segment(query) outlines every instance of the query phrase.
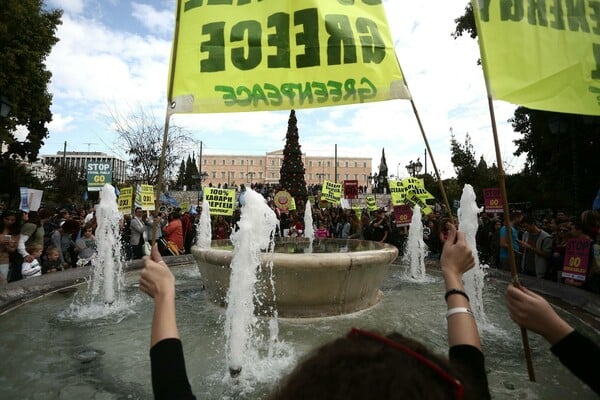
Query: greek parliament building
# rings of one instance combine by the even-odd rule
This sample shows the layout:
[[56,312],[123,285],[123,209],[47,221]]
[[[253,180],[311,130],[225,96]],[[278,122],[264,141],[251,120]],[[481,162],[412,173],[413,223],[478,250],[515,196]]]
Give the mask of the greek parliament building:
[[100,162],[106,162],[110,163],[112,171],[112,177],[113,183],[123,183],[127,179],[126,170],[126,161],[116,157],[100,152],[80,152],[76,151],[70,152],[63,152],[59,151],[56,155],[41,155],[40,158],[43,164],[50,165],[60,164],[64,161],[67,166],[71,166],[81,170],[85,171],[87,161]]
[[[227,184],[227,186],[236,185],[243,183],[256,183],[279,184],[280,170],[283,160],[283,150],[277,150],[260,156],[244,155],[202,155],[199,171],[208,174],[204,181],[205,185],[211,184],[215,186]],[[359,185],[366,186],[371,170],[372,162],[371,158],[349,157],[337,157],[337,172],[335,167],[336,157],[314,157],[303,154],[302,159],[305,170],[305,178],[307,185],[321,184],[325,180],[341,182],[345,180],[357,180]]]

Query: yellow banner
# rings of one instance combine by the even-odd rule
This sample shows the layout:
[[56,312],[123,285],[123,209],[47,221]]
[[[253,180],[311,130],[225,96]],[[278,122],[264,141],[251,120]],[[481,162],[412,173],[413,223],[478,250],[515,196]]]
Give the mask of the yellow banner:
[[368,195],[367,197],[366,195],[365,201],[367,206],[367,210],[369,211],[373,211],[378,209],[377,203],[376,202],[376,198],[372,195]]
[[402,181],[402,185],[405,189],[405,193],[412,191],[422,200],[435,199],[425,188],[423,179],[415,178],[407,178]]
[[590,115],[600,115],[600,33],[599,20],[600,8],[596,0],[543,1],[509,0],[472,0],[477,26],[481,55],[492,97],[536,109]]
[[335,204],[339,204],[342,197],[343,187],[343,183],[336,183],[326,180],[325,180],[322,187],[321,196],[321,201],[325,201],[329,203]]
[[221,1],[177,0],[176,26],[171,57],[168,98],[173,113],[203,113],[298,109],[381,101],[410,97],[396,56],[383,5],[381,0],[334,1],[306,0]]
[[152,211],[155,210],[155,200],[154,189],[152,185],[141,184],[141,206],[142,210],[148,210]]
[[133,193],[133,187],[126,187],[120,189],[118,200],[118,209],[120,213],[125,214],[131,214],[132,209]]
[[392,204],[394,206],[402,205],[405,201],[405,193],[406,191],[401,181],[393,180],[388,181],[389,184]]
[[420,199],[414,192],[410,191],[406,193],[406,199],[409,204],[414,207],[414,205],[419,205],[419,206],[421,210],[422,214],[426,215],[431,214],[433,210],[426,204],[424,200]]
[[204,198],[209,202],[210,215],[232,215],[234,207],[235,201],[235,189],[224,189],[209,187],[204,187]]

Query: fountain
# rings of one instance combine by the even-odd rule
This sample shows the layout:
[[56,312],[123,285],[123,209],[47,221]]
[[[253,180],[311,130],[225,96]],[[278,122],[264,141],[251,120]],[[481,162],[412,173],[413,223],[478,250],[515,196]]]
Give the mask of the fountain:
[[[230,346],[223,334],[229,324],[227,312],[213,304],[218,285],[212,290],[202,290],[204,286],[222,277],[222,271],[232,264],[232,254],[220,241],[214,241],[211,249],[193,248],[197,259],[210,261],[200,278],[197,265],[174,267],[179,329],[186,354],[187,372],[196,395],[204,399],[263,399],[300,357],[319,345],[344,335],[354,326],[382,332],[396,331],[418,339],[438,353],[446,352],[444,285],[438,273],[425,283],[406,279],[406,265],[393,265],[387,279],[373,283],[382,271],[387,273],[390,261],[387,247],[374,242],[354,241],[318,240],[312,254],[305,254],[306,240],[284,241],[274,253],[260,253],[260,257],[248,261],[248,265],[260,265],[257,283],[259,289],[276,284],[277,298],[254,297],[264,304],[271,302],[270,307],[258,307],[267,316],[275,303],[293,316],[298,309],[303,317],[314,303],[318,315],[338,315],[333,318],[282,318],[274,325],[275,318],[249,315],[258,325],[252,334],[260,336],[265,332],[260,323],[268,329],[267,336],[285,339],[259,351],[267,354],[253,359],[255,351],[246,351],[242,359],[224,354]],[[0,387],[0,398],[29,398],[34,387],[36,398],[151,398],[148,340],[153,311],[153,302],[144,296],[143,301],[131,302],[131,313],[117,321],[102,319],[92,321],[62,318],[60,313],[72,303],[68,293],[59,291],[28,303],[13,311],[0,316],[0,357],[3,361],[3,383]],[[494,322],[493,330],[486,330],[482,338],[493,399],[574,398],[579,400],[596,399],[596,395],[565,370],[552,356],[544,339],[534,334],[530,339],[531,347],[544,349],[533,354],[539,383],[528,383],[517,327],[510,320],[503,301],[503,286],[493,285],[483,296],[487,313]],[[376,307],[352,306],[351,293],[355,285],[366,285],[358,293],[366,294],[372,286],[383,293]],[[585,335],[597,339],[598,331],[574,315],[558,309],[561,316]],[[124,297],[139,298],[138,273],[132,272],[125,277]],[[326,279],[333,297],[312,296],[315,283]],[[240,377],[247,373],[252,379],[231,379],[227,371],[242,365]],[[277,255],[293,256],[279,266],[279,276],[296,282],[287,284],[278,280]],[[261,276],[272,258],[275,282]],[[43,275],[23,282],[29,285],[53,278]],[[347,244],[351,251],[343,254],[335,253],[337,247]],[[245,199],[251,202],[252,194],[248,192]],[[342,281],[342,287],[334,285],[338,279]],[[336,276],[339,269],[347,275]],[[243,351],[249,347],[234,345]]]
[[464,232],[467,243],[472,250],[475,261],[475,266],[463,275],[465,290],[469,295],[471,300],[470,303],[475,317],[481,328],[486,326],[486,321],[483,303],[484,275],[485,277],[484,267],[480,264],[476,244],[476,235],[478,228],[478,214],[484,209],[477,206],[475,193],[471,185],[465,184],[460,201],[460,206],[458,210],[458,214],[459,230]]
[[[262,301],[255,304],[255,312],[262,315],[271,315],[272,310],[276,308],[280,317],[321,317],[356,312],[376,305],[381,299],[380,286],[387,274],[390,263],[397,257],[398,249],[388,244],[368,241],[354,240],[322,239],[315,240],[311,254],[304,251],[311,246],[307,238],[287,238],[277,240],[273,254],[262,254],[260,263],[263,267],[272,260],[275,293],[269,283],[269,278],[263,273],[258,274],[257,292]],[[230,268],[233,257],[230,240],[213,241],[210,250],[192,246],[192,251],[205,282],[207,291],[212,301],[225,306],[229,286]],[[337,252],[345,246],[349,251],[342,253]]]
[[211,242],[212,230],[210,216],[210,207],[208,202],[205,198],[203,201],[201,215],[198,223],[197,234],[197,246],[201,248],[210,248]]
[[425,258],[425,252],[426,246],[423,237],[423,224],[421,220],[421,210],[419,205],[415,205],[413,209],[413,213],[410,225],[408,238],[406,248],[405,262],[409,265],[407,272],[412,280],[422,282],[426,279]]

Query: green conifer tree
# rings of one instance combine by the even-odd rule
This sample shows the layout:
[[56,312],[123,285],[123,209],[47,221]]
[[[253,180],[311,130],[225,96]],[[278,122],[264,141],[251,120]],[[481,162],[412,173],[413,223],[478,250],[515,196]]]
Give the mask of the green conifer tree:
[[288,127],[286,135],[286,141],[283,153],[283,160],[280,172],[280,185],[282,189],[288,191],[294,198],[297,203],[302,203],[306,202],[308,195],[304,174],[305,170],[302,159],[301,147],[299,143],[299,137],[297,125],[297,121],[294,110],[291,110],[288,122]]

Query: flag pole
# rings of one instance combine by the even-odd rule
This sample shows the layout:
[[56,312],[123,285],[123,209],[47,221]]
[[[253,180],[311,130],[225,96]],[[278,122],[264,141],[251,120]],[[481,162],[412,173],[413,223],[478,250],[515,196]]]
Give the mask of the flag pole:
[[[515,254],[512,244],[512,230],[510,222],[508,201],[505,180],[505,176],[499,144],[494,108],[486,78],[486,87],[488,94],[488,104],[491,121],[498,171],[498,176],[500,189],[503,200],[504,223],[506,230],[508,245],[507,247],[509,255],[509,263],[511,271],[512,282],[515,287],[521,287],[516,267]],[[530,382],[536,382],[534,367],[533,366],[527,331],[525,328],[521,327],[521,335],[523,344],[523,348],[528,372]]]
[[181,4],[182,0],[176,0],[177,6],[176,10],[175,27],[173,41],[173,45],[171,57],[171,67],[169,75],[167,94],[167,105],[165,117],[163,137],[159,167],[157,185],[155,196],[155,213],[157,213],[156,217],[153,222],[151,243],[154,245],[156,241],[158,226],[158,211],[160,208],[160,196],[163,191],[166,153],[166,149],[168,141],[168,137],[170,118],[173,113],[175,105],[172,100],[173,96],[173,85],[177,56],[177,51],[179,35],[179,29],[181,10]]
[[[447,208],[448,217],[454,222],[454,219],[452,215],[452,210],[450,206],[444,186],[440,176],[439,171],[435,162],[435,159],[431,150],[428,139],[425,132],[417,109],[411,95],[410,102],[418,124],[427,149],[427,151],[430,157],[432,165],[434,169],[445,207]],[[408,86],[405,79],[405,84],[408,88]]]

